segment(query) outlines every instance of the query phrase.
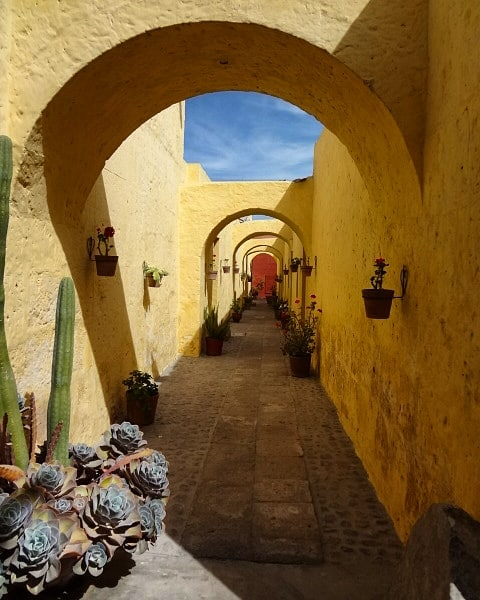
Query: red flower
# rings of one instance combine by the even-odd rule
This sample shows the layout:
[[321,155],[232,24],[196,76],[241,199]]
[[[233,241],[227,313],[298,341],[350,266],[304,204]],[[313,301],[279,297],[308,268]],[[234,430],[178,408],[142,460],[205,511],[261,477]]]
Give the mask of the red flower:
[[322,313],[323,312],[321,308],[319,308],[318,307],[317,312]]
[[316,295],[315,294],[311,294],[310,297],[312,299],[316,299]]
[[296,303],[294,304],[299,304],[300,303],[300,299],[296,298],[294,302]]
[[385,259],[381,257],[380,258],[376,258],[375,260],[375,264],[378,265],[384,265],[385,263]]
[[107,238],[111,238],[114,236],[115,232],[114,228],[111,226],[106,226],[104,232],[104,236]]

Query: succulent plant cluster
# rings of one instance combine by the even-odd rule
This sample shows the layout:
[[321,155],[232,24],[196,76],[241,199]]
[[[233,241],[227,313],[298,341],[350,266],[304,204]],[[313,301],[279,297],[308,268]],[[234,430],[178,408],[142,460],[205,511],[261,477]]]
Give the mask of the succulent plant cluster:
[[[58,461],[29,464],[26,472],[14,466],[0,466],[0,483],[5,482],[4,491],[0,493],[0,597],[19,584],[35,596],[68,574],[99,576],[120,548],[131,553],[142,553],[152,545],[162,531],[166,502],[169,494],[168,463],[162,453],[148,448],[137,425],[125,422],[112,425],[97,446],[82,444],[70,445],[70,465],[65,467]],[[11,491],[12,481],[15,489]]]

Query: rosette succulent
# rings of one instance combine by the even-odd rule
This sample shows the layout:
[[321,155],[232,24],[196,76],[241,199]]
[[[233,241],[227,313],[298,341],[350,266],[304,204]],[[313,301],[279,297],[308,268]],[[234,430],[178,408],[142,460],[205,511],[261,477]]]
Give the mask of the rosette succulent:
[[101,468],[103,461],[97,454],[96,448],[83,443],[79,443],[74,445],[70,445],[70,459],[71,463],[77,470],[77,482],[84,481],[91,481],[101,474]]
[[168,462],[161,452],[148,449],[142,433],[135,424],[113,425],[104,435],[101,446],[70,445],[70,467],[64,467],[58,462],[31,463],[25,473],[15,467],[1,471],[9,477],[12,468],[11,485],[18,488],[9,495],[0,494],[0,598],[12,588],[23,587],[35,595],[51,584],[57,583],[60,573],[99,576],[119,549],[140,553],[148,549],[162,532],[168,489]]
[[76,469],[72,467],[64,467],[57,461],[53,463],[44,463],[40,465],[36,463],[30,463],[27,470],[26,477],[26,483],[27,487],[37,488],[44,494],[47,499],[57,498],[67,494],[73,490],[76,485]]
[[101,575],[105,566],[110,561],[110,556],[105,545],[101,542],[97,542],[89,546],[89,547],[85,553],[73,567],[73,572],[78,575],[83,575],[88,571],[89,574],[95,577]]
[[10,566],[10,577],[11,583],[24,583],[29,591],[33,594],[37,594],[43,589],[45,584],[57,578],[61,572],[60,557],[62,551],[69,541],[72,531],[76,525],[76,521],[68,518],[57,517],[53,510],[42,508],[34,510],[31,520],[25,528],[22,535],[18,539],[18,546],[11,559]]
[[167,462],[160,460],[158,456],[152,460],[152,456],[141,459],[133,460],[126,466],[125,474],[130,485],[135,493],[146,498],[166,498],[169,494],[169,484],[167,476],[168,471]]
[[121,478],[115,475],[110,475],[101,480],[98,484],[92,486],[91,494],[81,517],[86,534],[91,540],[104,543],[113,553],[119,546],[129,551],[133,551],[137,543],[141,538],[140,516],[136,498]]
[[110,428],[104,435],[104,442],[101,447],[101,450],[106,453],[109,458],[115,458],[122,455],[132,454],[142,449],[147,443],[143,438],[143,432],[139,429],[138,425],[131,424],[130,422],[124,422],[120,424],[113,424]]
[[137,546],[137,552],[140,554],[147,550],[149,543],[153,544],[162,531],[162,523],[165,516],[166,515],[164,503],[159,499],[153,499],[140,506],[139,510],[141,518],[141,524],[142,538]]
[[0,552],[5,563],[6,552],[13,550],[16,546],[19,535],[22,533],[24,525],[29,521],[33,511],[38,501],[38,497],[26,490],[19,490],[1,503],[0,508]]

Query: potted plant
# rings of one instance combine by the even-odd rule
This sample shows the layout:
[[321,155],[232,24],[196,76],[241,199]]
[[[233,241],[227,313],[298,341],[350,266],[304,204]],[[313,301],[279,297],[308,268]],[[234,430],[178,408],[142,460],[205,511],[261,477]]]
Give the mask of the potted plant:
[[110,242],[116,232],[113,226],[102,226],[97,228],[97,247],[98,253],[95,257],[97,275],[102,276],[114,276],[118,260],[118,256],[114,255],[109,255],[109,251],[114,247]]
[[299,267],[301,263],[301,259],[297,257],[295,257],[291,259],[290,269],[292,273],[295,272],[297,272]]
[[367,318],[378,319],[389,319],[392,302],[394,295],[394,289],[383,289],[383,279],[386,274],[385,267],[389,266],[383,257],[375,259],[374,265],[375,269],[374,274],[370,279],[372,288],[363,289],[362,294]]
[[304,265],[303,263],[301,267],[302,273],[306,276],[311,276],[313,266],[309,264],[309,259],[307,256],[306,262]]
[[216,268],[216,256],[217,255],[213,254],[209,266],[208,275],[208,279],[213,280],[217,279],[217,274],[218,272]]
[[284,267],[283,269],[283,273],[286,277],[287,275],[288,277],[289,271],[288,267]]
[[238,298],[234,297],[230,306],[232,313],[232,318],[233,322],[237,323],[241,321],[242,315],[242,306],[240,301]]
[[154,266],[150,266],[145,261],[143,264],[143,272],[146,279],[149,287],[160,287],[163,277],[169,274],[166,270]]
[[[321,309],[316,309],[316,297],[313,293],[310,297],[310,303],[306,310],[305,317],[301,317],[296,310],[289,311],[289,318],[283,330],[283,340],[281,346],[282,353],[289,356],[290,365],[292,376],[297,377],[307,377],[310,372],[311,356],[315,348],[315,341],[318,319],[318,314],[322,312]],[[296,298],[295,303],[299,304],[300,300]]]
[[230,268],[231,268],[229,264],[229,259],[227,258],[223,260],[223,266],[222,264],[223,273],[230,273]]
[[158,399],[158,386],[154,381],[152,376],[148,373],[137,370],[130,371],[130,376],[121,382],[126,386],[127,416],[128,420],[133,423],[139,425],[148,425],[154,422]]
[[236,274],[238,274],[240,269],[239,268],[238,263],[235,261],[233,269],[233,272]]
[[218,319],[218,307],[205,307],[204,312],[204,321],[203,326],[206,342],[206,356],[217,356],[222,354],[223,342],[230,334],[229,315],[221,320]]

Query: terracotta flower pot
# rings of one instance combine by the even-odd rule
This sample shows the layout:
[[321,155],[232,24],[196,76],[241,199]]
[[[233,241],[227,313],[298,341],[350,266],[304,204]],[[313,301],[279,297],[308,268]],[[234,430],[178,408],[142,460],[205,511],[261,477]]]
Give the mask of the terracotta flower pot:
[[162,279],[161,280],[161,277],[159,281],[156,281],[152,275],[147,275],[146,277],[148,286],[151,287],[160,287]]
[[308,377],[310,374],[311,358],[311,354],[303,356],[289,356],[290,367],[292,376],[295,377]]
[[240,312],[233,312],[232,314],[232,318],[233,322],[237,323],[240,322],[240,321],[242,317],[242,313]]
[[218,356],[222,354],[223,344],[223,340],[215,338],[206,337],[206,356]]
[[305,265],[301,267],[302,273],[306,274],[304,275],[307,276],[311,276],[312,270],[313,270],[313,266],[307,265]]
[[218,271],[209,271],[208,274],[208,279],[212,280],[216,280]]
[[95,255],[96,269],[98,276],[114,276],[118,260],[118,256]]
[[222,265],[223,272],[226,273],[230,273],[230,269],[231,269],[230,265],[224,265],[223,267]]
[[159,394],[140,397],[136,395],[126,392],[127,404],[127,417],[130,422],[139,426],[152,424],[154,422]]
[[364,302],[366,314],[367,318],[378,319],[388,319],[390,314],[391,307],[394,294],[394,290],[388,289],[378,289],[368,288],[362,290],[362,295]]

